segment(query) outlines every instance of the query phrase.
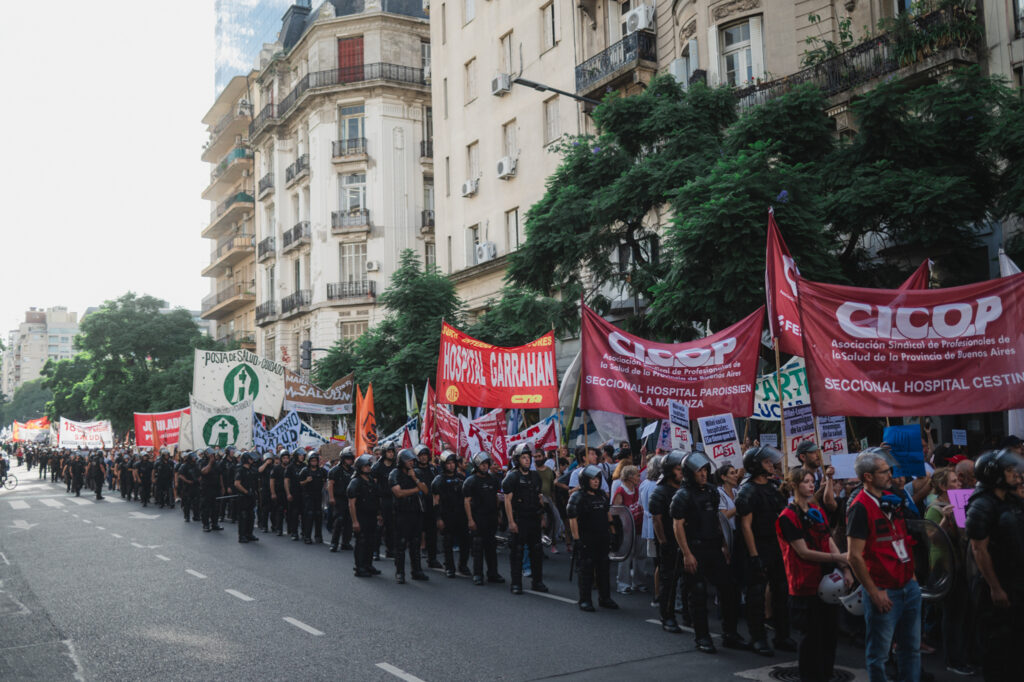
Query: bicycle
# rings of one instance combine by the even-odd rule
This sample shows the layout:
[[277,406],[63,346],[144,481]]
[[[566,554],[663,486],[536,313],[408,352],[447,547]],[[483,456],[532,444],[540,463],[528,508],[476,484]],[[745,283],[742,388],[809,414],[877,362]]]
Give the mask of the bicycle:
[[12,474],[8,474],[3,480],[2,483],[3,487],[8,490],[12,490],[18,485],[18,481],[17,477]]

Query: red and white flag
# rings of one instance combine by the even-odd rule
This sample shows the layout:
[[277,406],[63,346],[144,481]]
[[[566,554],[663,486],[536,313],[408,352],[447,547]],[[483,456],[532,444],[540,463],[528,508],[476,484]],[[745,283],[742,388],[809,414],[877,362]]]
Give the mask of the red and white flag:
[[772,337],[778,341],[780,351],[792,355],[799,355],[803,353],[798,307],[797,281],[799,277],[799,271],[782,237],[774,217],[774,211],[769,209],[767,237],[765,283],[767,303],[767,312],[769,327]]

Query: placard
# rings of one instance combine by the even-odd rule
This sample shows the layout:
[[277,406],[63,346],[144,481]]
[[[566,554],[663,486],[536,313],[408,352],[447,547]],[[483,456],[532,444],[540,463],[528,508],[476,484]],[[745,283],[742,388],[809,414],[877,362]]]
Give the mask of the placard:
[[946,491],[954,510],[954,519],[958,528],[965,528],[966,524],[966,509],[968,501],[975,491],[972,487],[964,489],[951,489]]
[[716,470],[725,464],[730,464],[738,468],[742,466],[742,451],[735,426],[733,414],[727,413],[698,418],[698,425],[704,446],[704,451],[711,459]]
[[831,463],[834,469],[834,480],[853,479],[857,478],[854,467],[857,454],[836,454],[832,456]]
[[763,433],[759,434],[758,438],[760,445],[778,448],[778,434],[772,433]]
[[817,421],[817,431],[818,441],[822,454],[822,460],[824,464],[831,464],[831,458],[835,455],[848,453],[846,422],[845,417],[825,416],[818,416]]
[[952,441],[953,445],[962,446],[968,446],[967,437],[967,429],[952,429]]
[[687,404],[673,400],[669,400],[670,445],[672,449],[678,449],[688,452],[692,451],[692,438],[690,432],[689,421],[689,408]]
[[796,456],[796,450],[799,444],[807,440],[816,441],[816,436],[813,413],[810,405],[802,405],[784,409],[786,446],[788,453],[788,466],[799,466],[799,461]]

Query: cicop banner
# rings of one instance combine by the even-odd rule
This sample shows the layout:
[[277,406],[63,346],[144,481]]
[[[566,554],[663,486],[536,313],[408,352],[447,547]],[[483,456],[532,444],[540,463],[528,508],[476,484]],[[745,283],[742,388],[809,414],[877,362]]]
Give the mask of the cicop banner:
[[733,415],[729,414],[718,414],[709,416],[698,418],[698,426],[701,436],[705,453],[710,456],[716,470],[726,464],[742,468],[742,457],[743,453],[740,445]]
[[109,421],[77,422],[61,417],[59,427],[58,446],[62,448],[108,448],[113,447],[113,431]]
[[159,446],[173,447],[179,444],[179,438],[182,414],[188,413],[189,408],[159,413],[134,413],[136,447],[154,447],[153,433],[155,429]]
[[[803,357],[794,357],[781,367],[777,385],[775,372],[758,377],[756,381],[754,410],[752,418],[764,421],[780,421],[781,408],[788,408],[810,404],[810,393],[807,386],[805,363]],[[780,389],[782,399],[780,408]]]
[[558,408],[558,392],[554,345],[554,333],[550,332],[526,345],[517,347],[500,347],[476,340],[442,321],[441,344],[436,377],[438,400],[447,404],[491,408]]
[[277,418],[280,414],[285,394],[285,366],[245,350],[222,351],[195,350],[192,394],[196,399],[211,405],[237,405],[247,400],[252,401],[256,412]]
[[627,333],[608,322],[584,305],[582,309],[582,359],[580,408],[601,410],[626,415],[660,419],[668,413],[668,400],[673,399],[687,404],[691,418],[726,412],[749,417],[753,410],[753,385],[755,381],[764,308],[760,308],[743,320],[718,333],[692,342],[675,344],[650,341]]
[[247,449],[253,447],[253,401],[249,399],[228,407],[218,408],[205,403],[194,396],[190,396],[190,409],[192,429],[192,446],[197,449],[212,447],[226,448],[231,445],[239,449]]
[[801,319],[809,386],[815,411],[831,415],[892,417],[1004,411],[1024,406],[1024,274],[953,288],[924,290],[876,290],[804,281],[799,282]]
[[286,370],[284,380],[284,392],[283,408],[310,414],[336,415],[353,414],[354,375],[350,374],[340,379],[325,390],[319,388],[298,375]]

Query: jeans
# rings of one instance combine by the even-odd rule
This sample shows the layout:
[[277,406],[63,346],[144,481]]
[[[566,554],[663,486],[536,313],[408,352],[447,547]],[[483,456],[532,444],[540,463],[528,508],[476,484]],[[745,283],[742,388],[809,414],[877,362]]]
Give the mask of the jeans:
[[878,612],[869,598],[865,597],[866,653],[866,663],[871,682],[886,682],[885,665],[889,655],[891,642],[895,640],[897,647],[898,682],[917,682],[920,678],[921,595],[917,580],[911,580],[904,587],[886,590],[893,606],[887,614]]

